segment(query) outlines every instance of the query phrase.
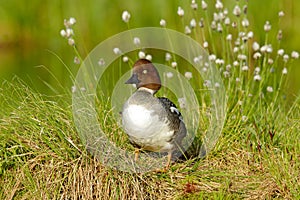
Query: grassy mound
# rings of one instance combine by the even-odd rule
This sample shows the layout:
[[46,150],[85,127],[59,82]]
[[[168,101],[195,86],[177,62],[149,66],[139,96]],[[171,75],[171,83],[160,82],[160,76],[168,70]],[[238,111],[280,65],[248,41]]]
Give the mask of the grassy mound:
[[81,144],[80,140],[72,121],[71,107],[64,101],[58,103],[33,91],[17,79],[10,82],[3,82],[0,89],[1,110],[0,117],[0,156],[0,199],[138,199],[179,199],[220,198],[225,199],[240,198],[257,199],[280,198],[295,199],[299,198],[300,166],[300,138],[299,134],[300,124],[300,105],[297,101],[287,113],[278,108],[272,113],[266,111],[264,107],[258,107],[254,118],[245,122],[237,121],[228,117],[223,134],[214,151],[202,160],[191,159],[181,163],[174,163],[169,171],[165,173],[130,174],[113,170],[106,167],[89,155]]

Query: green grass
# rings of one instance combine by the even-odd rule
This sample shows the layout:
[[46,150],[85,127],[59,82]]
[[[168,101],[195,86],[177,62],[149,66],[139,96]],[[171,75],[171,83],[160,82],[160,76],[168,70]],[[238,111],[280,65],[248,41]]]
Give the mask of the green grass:
[[[76,199],[93,199],[97,198],[110,199],[236,199],[246,198],[253,199],[291,198],[295,199],[299,198],[300,147],[298,130],[300,129],[300,101],[294,103],[288,113],[284,112],[270,113],[278,116],[271,122],[266,122],[260,119],[269,119],[269,113],[265,112],[263,107],[257,107],[258,118],[256,123],[238,123],[229,119],[226,124],[222,136],[213,152],[203,160],[192,159],[179,163],[174,163],[169,171],[165,173],[158,173],[150,172],[143,175],[126,173],[109,169],[96,160],[84,149],[73,125],[71,107],[66,103],[57,103],[33,91],[16,78],[11,82],[4,81],[1,86],[1,93],[0,146],[1,150],[0,171],[0,199],[57,199],[61,198]],[[270,123],[274,124],[274,137],[270,138]],[[112,131],[109,126],[106,131]]]

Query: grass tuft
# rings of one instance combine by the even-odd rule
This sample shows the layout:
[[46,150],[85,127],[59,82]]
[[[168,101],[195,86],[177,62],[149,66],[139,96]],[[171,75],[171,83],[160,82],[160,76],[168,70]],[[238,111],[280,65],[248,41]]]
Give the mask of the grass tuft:
[[[0,171],[0,199],[145,199],[241,199],[264,199],[279,198],[294,199],[299,197],[300,165],[300,144],[294,141],[299,141],[300,117],[299,102],[295,102],[288,115],[278,113],[272,130],[274,134],[271,138],[270,125],[263,122],[255,124],[251,123],[238,123],[228,120],[224,132],[215,149],[207,158],[199,160],[192,159],[179,163],[174,163],[169,171],[163,173],[131,174],[110,169],[104,166],[87,153],[80,141],[73,124],[71,109],[67,104],[61,104],[51,101],[27,87],[20,80],[16,79],[11,82],[4,82],[1,87],[2,116],[0,122],[0,146],[1,150]],[[261,118],[267,118],[268,113],[262,113]],[[10,103],[12,98],[14,103]],[[108,126],[108,130],[112,129]]]

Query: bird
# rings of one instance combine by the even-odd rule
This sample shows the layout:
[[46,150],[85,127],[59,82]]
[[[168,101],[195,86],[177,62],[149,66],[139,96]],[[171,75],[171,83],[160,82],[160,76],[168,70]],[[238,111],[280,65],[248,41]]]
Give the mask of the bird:
[[166,97],[156,97],[155,95],[161,87],[161,80],[158,72],[152,62],[146,59],[139,59],[134,63],[131,77],[124,84],[135,84],[136,90],[123,105],[122,116],[122,125],[125,132],[129,137],[129,140],[135,148],[135,161],[138,160],[140,150],[143,150],[155,152],[168,152],[168,159],[165,168],[169,168],[171,163],[172,155],[175,150],[183,151],[182,145],[182,141],[187,134],[187,130],[181,114],[174,103]]

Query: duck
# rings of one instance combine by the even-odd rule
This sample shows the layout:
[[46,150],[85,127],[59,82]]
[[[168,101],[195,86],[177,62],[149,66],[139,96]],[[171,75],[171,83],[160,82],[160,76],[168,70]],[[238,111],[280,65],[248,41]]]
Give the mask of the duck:
[[135,84],[136,90],[123,105],[122,116],[122,125],[125,132],[128,135],[130,143],[135,147],[135,161],[137,161],[141,150],[156,152],[161,152],[168,153],[166,165],[166,168],[169,168],[172,159],[172,155],[175,150],[183,151],[182,145],[182,141],[187,134],[187,130],[181,114],[174,103],[166,97],[156,97],[155,95],[161,87],[161,80],[158,72],[152,62],[146,59],[139,59],[134,63],[131,77],[124,84]]

